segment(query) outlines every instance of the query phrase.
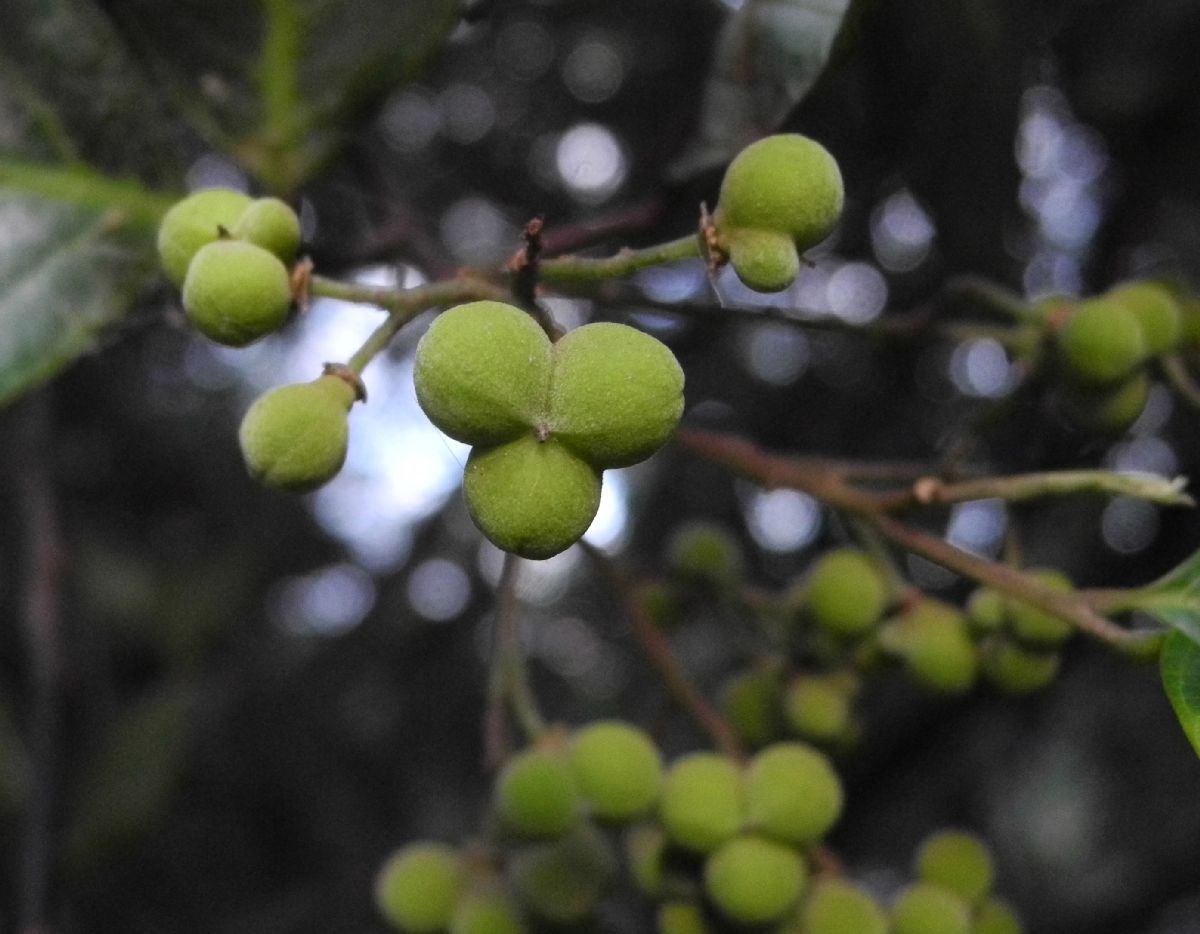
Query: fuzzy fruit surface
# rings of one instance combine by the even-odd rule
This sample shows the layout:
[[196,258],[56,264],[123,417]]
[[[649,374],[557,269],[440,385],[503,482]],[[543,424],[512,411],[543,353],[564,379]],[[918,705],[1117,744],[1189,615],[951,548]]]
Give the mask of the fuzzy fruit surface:
[[854,637],[862,635],[869,630],[880,620],[887,603],[886,585],[875,563],[864,552],[847,548],[828,552],[815,563],[809,574],[806,591],[806,605],[814,621],[823,628],[838,636]]
[[729,261],[741,281],[750,289],[764,293],[778,292],[788,287],[796,278],[802,265],[796,246],[788,235],[772,231],[758,230],[733,230],[728,236],[725,246],[729,255]]
[[204,335],[221,344],[237,347],[244,346],[279,329],[286,319],[291,303],[291,290],[288,271],[277,257],[265,249],[243,241],[219,240],[202,247],[193,257],[183,284],[182,295],[184,309],[191,323]]
[[515,903],[503,894],[492,893],[479,895],[468,895],[460,901],[455,911],[448,934],[525,934],[527,929]]
[[561,836],[574,826],[579,816],[581,803],[574,779],[566,761],[555,753],[531,748],[516,755],[504,767],[497,780],[495,795],[497,810],[505,826],[519,835],[534,838],[551,838]]
[[1160,283],[1149,281],[1125,283],[1110,290],[1105,297],[1127,307],[1133,314],[1141,328],[1148,356],[1155,356],[1174,351],[1181,343],[1183,332],[1183,317],[1180,304],[1170,290]]
[[465,469],[463,490],[470,515],[483,534],[499,548],[526,558],[544,559],[563,551],[581,537],[592,522],[599,505],[601,482],[599,473],[553,440],[542,442],[530,435],[496,447],[472,449]]
[[517,853],[509,862],[511,879],[518,898],[532,914],[551,924],[570,925],[580,923],[593,912],[608,886],[616,867],[614,856],[603,836],[585,823],[566,836],[554,842],[531,846]]
[[1147,350],[1142,328],[1134,314],[1123,304],[1108,298],[1095,298],[1079,303],[1058,334],[1059,345],[1064,361],[1072,374],[1084,383],[1101,384],[1117,382],[1130,374],[1145,359]]
[[234,238],[250,242],[271,252],[286,264],[291,263],[298,253],[301,241],[301,229],[299,219],[291,207],[278,198],[262,198],[254,201],[244,210],[230,230]]
[[665,831],[674,844],[693,852],[704,853],[710,852],[736,835],[743,824],[743,795],[741,770],[733,759],[713,753],[697,752],[682,757],[673,764],[667,773],[660,804],[660,818]]
[[290,492],[308,492],[324,484],[339,472],[345,460],[348,442],[348,413],[355,399],[354,388],[336,376],[323,376],[312,382],[279,387],[260,396],[246,412],[239,429],[239,443],[248,472],[263,484]]
[[645,813],[657,803],[663,783],[663,767],[658,749],[646,733],[638,728],[620,721],[602,721],[588,726],[576,733],[571,742],[568,754],[571,770],[582,794],[597,817],[610,821],[628,821]]
[[709,899],[729,919],[740,924],[764,924],[783,920],[798,902],[807,879],[806,867],[798,853],[788,846],[755,836],[742,836],[728,841],[707,858],[704,868],[704,886]]
[[199,191],[186,197],[171,207],[162,218],[157,235],[157,246],[161,266],[170,281],[178,288],[183,285],[191,261],[200,248],[217,240],[221,235],[221,230],[231,231],[241,215],[252,202],[246,194],[230,189],[215,188]]
[[965,618],[956,608],[932,599],[924,599],[899,617],[888,623],[879,634],[884,649],[900,658],[911,675],[917,682],[933,691],[950,694],[963,693],[973,685],[978,667],[977,651],[970,637]]
[[827,756],[815,748],[799,742],[777,743],[761,751],[751,760],[745,774],[744,791],[746,827],[767,837],[795,845],[808,844],[821,839],[839,818],[844,803],[841,783]]
[[377,877],[375,889],[376,903],[382,915],[392,924],[407,934],[432,934],[445,930],[449,925],[466,884],[466,871],[457,852],[441,843],[423,842],[406,846],[387,861]]
[[979,839],[965,832],[954,830],[943,830],[932,835],[921,844],[916,855],[916,874],[920,880],[939,886],[961,897],[970,904],[979,903],[991,890],[995,875],[995,868],[990,851]]
[[918,882],[908,887],[893,906],[891,914],[892,934],[971,934],[971,914],[968,905],[963,899],[949,891],[931,884]]
[[812,888],[806,897],[801,913],[799,930],[805,934],[888,934],[888,918],[881,906],[864,890],[844,879],[831,878],[820,881]]

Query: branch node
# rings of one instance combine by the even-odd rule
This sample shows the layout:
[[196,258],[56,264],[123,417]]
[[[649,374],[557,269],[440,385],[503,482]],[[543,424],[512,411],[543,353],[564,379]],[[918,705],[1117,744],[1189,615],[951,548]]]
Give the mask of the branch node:
[[290,274],[290,289],[293,303],[299,312],[306,312],[311,304],[311,292],[314,264],[310,258],[306,256],[296,262]]
[[345,364],[333,362],[325,362],[323,366],[323,375],[336,377],[347,383],[353,388],[356,400],[365,403],[367,399],[367,391],[364,383],[359,373],[349,366]]

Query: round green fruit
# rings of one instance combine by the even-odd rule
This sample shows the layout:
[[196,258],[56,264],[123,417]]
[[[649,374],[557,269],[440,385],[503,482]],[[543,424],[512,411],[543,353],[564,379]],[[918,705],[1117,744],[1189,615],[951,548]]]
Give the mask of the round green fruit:
[[164,214],[158,230],[157,245],[161,267],[171,282],[177,287],[183,286],[191,260],[202,247],[219,239],[222,230],[231,231],[243,212],[252,202],[248,195],[229,189],[216,188],[199,191],[179,201]]
[[464,494],[471,518],[490,541],[503,550],[531,559],[544,559],[560,553],[574,543],[586,532],[598,509],[601,487],[601,478],[594,469],[553,440],[540,442],[531,434],[495,447],[475,447],[469,456],[464,475]]
[[953,607],[931,599],[924,599],[902,615],[888,623],[880,632],[880,643],[885,650],[900,658],[911,676],[921,685],[933,691],[949,694],[965,693],[974,683],[978,666],[977,650],[970,637],[964,615]]
[[835,675],[798,675],[788,686],[784,700],[785,717],[792,732],[805,739],[825,743],[835,742],[853,734],[852,688],[845,677]]
[[658,909],[656,929],[658,934],[710,934],[711,929],[700,906],[693,902],[683,901],[664,902]]
[[856,637],[863,635],[875,626],[887,605],[886,583],[872,559],[864,553],[855,549],[847,548],[827,552],[813,566],[808,575],[805,594],[807,608],[814,621],[825,630],[837,636]]
[[962,898],[947,890],[931,884],[918,882],[908,887],[893,906],[891,912],[892,934],[971,934],[971,913],[968,905]]
[[301,231],[299,219],[293,209],[279,198],[264,198],[253,201],[242,213],[230,230],[233,237],[253,243],[271,252],[286,264],[292,262],[298,253],[301,241]]
[[246,412],[239,429],[239,444],[249,473],[265,485],[291,492],[308,492],[324,484],[339,472],[345,460],[348,442],[348,412],[355,399],[355,389],[342,378],[326,375],[312,382],[278,387],[260,396]]
[[495,792],[496,809],[504,825],[518,835],[533,838],[548,838],[562,836],[575,825],[580,814],[581,802],[571,770],[563,756],[539,749],[530,749],[517,754],[505,766],[498,777]]
[[845,879],[829,878],[817,882],[808,893],[801,909],[799,931],[805,934],[888,934],[888,918],[886,912],[866,891]]
[[537,918],[555,925],[574,925],[586,919],[598,905],[615,872],[615,858],[606,840],[592,827],[582,824],[565,837],[551,843],[533,845],[515,854],[509,862],[511,878],[518,900]]
[[1147,355],[1156,356],[1174,351],[1180,345],[1183,331],[1182,312],[1178,301],[1168,288],[1159,283],[1151,281],[1139,281],[1121,285],[1110,290],[1105,297],[1123,305],[1132,312],[1141,328]]
[[666,558],[670,568],[680,576],[720,586],[727,586],[737,581],[743,573],[744,561],[740,545],[731,532],[719,524],[704,520],[692,520],[675,527],[668,543]]
[[1003,637],[995,637],[982,643],[980,649],[981,670],[988,682],[1005,693],[1016,695],[1028,694],[1046,687],[1056,677],[1060,664],[1060,657],[1056,652],[1031,650],[1018,645]]
[[624,836],[624,845],[629,875],[635,886],[641,893],[652,899],[657,899],[663,894],[665,883],[665,860],[667,843],[665,834],[658,824],[641,824],[630,828]]
[[1007,607],[1003,595],[990,587],[982,586],[973,591],[967,603],[966,610],[969,625],[974,632],[982,634],[1000,631],[1007,622]]
[[[1011,598],[1008,602],[1011,630],[1019,640],[1030,645],[1042,647],[1053,647],[1061,644],[1072,634],[1073,628],[1070,623],[1033,606]],[[1028,572],[1042,584],[1058,593],[1070,593],[1073,588],[1070,579],[1062,572],[1052,569],[1039,569]]]
[[1019,918],[1011,907],[1003,899],[991,898],[982,905],[976,914],[970,934],[1022,934],[1023,929]]
[[518,907],[511,898],[499,891],[480,894],[469,894],[460,901],[454,913],[448,934],[525,934],[527,928],[522,918]]
[[1082,382],[1097,384],[1117,382],[1128,376],[1146,358],[1146,347],[1142,329],[1136,317],[1124,304],[1105,298],[1095,298],[1080,303],[1058,333],[1059,348],[1071,373]]
[[991,853],[985,844],[973,835],[958,830],[944,830],[931,835],[921,844],[916,855],[916,874],[920,880],[939,886],[957,895],[970,904],[978,904],[991,890],[995,875],[995,868]]
[[657,801],[663,784],[663,767],[657,747],[645,732],[631,725],[616,721],[603,721],[592,724],[577,732],[572,739],[568,753],[571,770],[581,792],[596,817],[609,821],[625,822],[640,816],[651,809]]
[[457,306],[437,317],[418,343],[414,365],[414,381],[418,403],[432,423],[450,437],[470,445],[495,445],[529,433],[545,419],[553,360],[552,344],[532,317],[516,307],[495,301],[480,301]]
[[278,330],[286,321],[292,298],[288,271],[276,256],[263,248],[242,241],[218,240],[201,247],[191,261],[182,289],[183,307],[191,323],[204,335],[217,342],[228,346],[241,347]]
[[549,432],[567,448],[598,469],[621,467],[642,461],[659,449],[674,432],[683,411],[684,374],[672,352],[658,340],[626,325],[604,322],[586,325],[566,334],[554,346],[555,358],[550,397]]
[[400,850],[385,863],[377,877],[375,888],[376,903],[381,914],[393,925],[407,934],[433,934],[447,930],[467,881],[466,871],[458,852],[440,843],[422,842],[410,845]]
[[724,685],[721,695],[721,704],[727,718],[742,741],[749,747],[758,748],[779,738],[783,731],[781,711],[783,693],[780,673],[771,669],[751,669],[737,674]]
[[838,820],[843,806],[843,792],[841,783],[828,757],[818,750],[803,743],[790,742],[775,744],[759,752],[750,762],[744,778],[744,792],[746,827],[767,837],[795,845],[806,845],[820,840]]
[[660,803],[660,817],[663,827],[671,841],[681,848],[700,853],[710,852],[736,835],[743,825],[742,775],[738,764],[731,758],[713,753],[697,752],[683,757],[675,762],[667,772]]
[[767,231],[787,235],[802,252],[829,236],[841,213],[844,197],[843,183],[837,163],[831,154],[816,141],[797,134],[782,134],[761,139],[742,150],[728,166],[722,182],[714,219],[721,236],[734,236],[733,231]]
[[799,854],[793,849],[780,843],[754,836],[742,836],[726,842],[706,859],[704,869],[704,886],[709,899],[723,915],[738,924],[764,924],[782,921],[796,905],[803,891],[807,876],[805,864]]
[[735,230],[728,236],[726,246],[730,263],[738,277],[749,289],[764,293],[778,292],[788,287],[796,278],[800,270],[800,261],[796,246],[788,235],[764,230]]

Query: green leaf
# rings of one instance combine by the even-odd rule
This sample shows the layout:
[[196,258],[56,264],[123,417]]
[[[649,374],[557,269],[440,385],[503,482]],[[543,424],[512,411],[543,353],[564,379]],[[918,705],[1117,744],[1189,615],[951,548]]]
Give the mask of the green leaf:
[[1196,752],[1200,756],[1200,646],[1189,637],[1179,632],[1172,632],[1166,639],[1160,658],[1160,669],[1163,686],[1184,732]]
[[1122,609],[1136,609],[1148,613],[1200,646],[1200,550],[1170,572],[1147,587],[1131,592],[1123,603]]

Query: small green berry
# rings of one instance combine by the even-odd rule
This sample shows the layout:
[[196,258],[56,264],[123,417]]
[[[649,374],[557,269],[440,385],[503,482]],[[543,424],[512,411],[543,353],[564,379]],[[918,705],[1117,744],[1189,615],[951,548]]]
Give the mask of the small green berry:
[[693,902],[681,901],[672,901],[661,904],[657,913],[657,934],[710,934],[711,929],[700,906]]
[[247,195],[230,189],[214,188],[196,192],[173,205],[163,216],[157,235],[157,247],[162,268],[171,282],[178,288],[183,285],[191,261],[200,248],[217,240],[221,235],[221,230],[230,231],[246,208],[252,203]]
[[458,852],[440,843],[422,842],[404,847],[389,859],[381,869],[376,881],[375,896],[379,911],[391,924],[407,934],[432,934],[447,930],[467,881],[466,871]]
[[1051,683],[1059,670],[1060,658],[1057,653],[1027,649],[1002,637],[995,637],[982,642],[980,652],[981,671],[989,683],[1005,693],[1016,695],[1028,694],[1041,689]]
[[1117,382],[1129,375],[1146,358],[1146,347],[1142,329],[1136,317],[1124,304],[1105,298],[1095,298],[1079,303],[1058,334],[1059,346],[1069,370],[1082,382],[1098,384]]
[[783,731],[781,708],[783,700],[783,689],[780,674],[774,669],[755,668],[738,673],[725,684],[721,694],[721,705],[729,721],[742,741],[749,747],[758,748],[779,738]]
[[663,784],[663,767],[657,747],[645,732],[631,725],[616,721],[604,721],[589,725],[575,734],[571,741],[568,754],[571,771],[583,796],[590,805],[594,815],[604,820],[625,822],[640,816],[653,807],[657,801]]
[[581,801],[572,772],[565,758],[552,752],[538,749],[528,749],[509,760],[498,777],[495,792],[497,812],[505,826],[518,835],[533,838],[550,838],[562,836],[574,826],[580,814]]
[[1110,290],[1105,297],[1123,305],[1132,312],[1142,330],[1147,355],[1156,356],[1174,351],[1180,344],[1183,330],[1182,313],[1179,303],[1169,289],[1159,283],[1151,281],[1138,281],[1120,285]]
[[825,630],[838,636],[855,637],[863,635],[879,621],[887,604],[887,593],[885,581],[872,559],[862,552],[850,547],[828,552],[817,561],[809,572],[806,588],[806,605],[814,621]]
[[801,910],[799,930],[803,934],[888,934],[888,917],[882,907],[865,891],[848,880],[836,878],[829,878],[818,881],[807,895]]
[[712,902],[728,919],[740,924],[763,924],[782,921],[798,902],[807,878],[806,867],[799,854],[793,849],[780,843],[754,836],[742,836],[728,841],[707,858],[704,868],[705,891]]
[[1004,900],[993,897],[984,903],[978,910],[970,934],[1022,934],[1023,929],[1019,918],[1011,907]]
[[788,287],[796,278],[800,270],[800,261],[795,244],[786,234],[763,230],[735,230],[729,234],[726,245],[730,264],[743,284],[752,290],[764,293],[778,292]]
[[301,231],[299,218],[289,205],[277,198],[262,198],[254,201],[245,209],[229,231],[234,238],[251,242],[271,252],[286,264],[292,263],[298,253],[301,241]]
[[642,580],[635,586],[635,596],[643,611],[652,622],[661,629],[671,629],[682,619],[682,607],[675,587],[665,580]]
[[312,382],[278,387],[260,396],[246,412],[239,429],[239,442],[248,472],[265,485],[291,492],[307,492],[324,484],[339,472],[346,457],[349,431],[347,414],[355,399],[355,389],[338,376],[326,375]]
[[625,325],[604,322],[586,325],[569,332],[554,345],[555,358],[550,397],[549,432],[572,452],[598,469],[621,467],[641,462],[659,449],[674,432],[683,410],[684,375],[673,353],[657,339]]
[[243,241],[218,240],[200,248],[191,261],[182,289],[183,307],[191,323],[204,335],[221,344],[237,347],[244,346],[279,329],[287,318],[292,299],[288,270],[277,257],[265,249]]
[[599,504],[601,480],[597,472],[554,440],[540,442],[531,434],[497,447],[475,447],[469,456],[464,475],[464,493],[470,516],[487,538],[500,548],[526,558],[543,559],[559,553],[575,543],[586,531],[595,516]]
[[975,836],[956,830],[942,830],[928,837],[919,847],[916,857],[916,874],[920,880],[939,886],[957,895],[970,904],[978,904],[991,890],[995,875],[995,869],[991,853],[987,846]]
[[790,729],[802,738],[823,743],[835,742],[849,736],[853,731],[853,682],[847,683],[847,679],[839,673],[829,675],[800,675],[794,678],[788,686],[784,700],[784,713]]
[[517,897],[529,911],[543,921],[558,925],[574,925],[586,919],[598,905],[615,872],[615,858],[607,841],[596,830],[585,823],[561,839],[550,843],[532,845],[514,855],[508,864]]
[[817,749],[796,741],[771,745],[758,753],[749,763],[744,780],[746,827],[773,839],[796,845],[806,845],[820,840],[838,820],[843,806],[842,785],[828,757]]
[[660,803],[660,820],[671,841],[684,849],[700,853],[710,852],[734,836],[741,829],[743,817],[742,776],[738,764],[731,758],[713,753],[697,752],[683,757],[675,762],[667,772]]
[[455,911],[448,934],[526,934],[527,928],[522,918],[518,907],[510,897],[500,893],[468,895],[460,901]]
[[955,608],[931,599],[924,599],[884,626],[880,633],[880,643],[885,650],[899,657],[913,678],[923,686],[937,692],[951,694],[964,693],[974,684],[978,666],[977,651],[970,638],[964,615]]
[[927,883],[918,882],[908,887],[893,906],[891,912],[892,934],[971,934],[971,913],[968,905],[962,898],[943,888]]
[[636,825],[630,828],[624,836],[624,846],[629,874],[636,888],[649,898],[658,899],[663,894],[665,885],[665,860],[667,844],[666,835],[657,823]]
[[[1072,634],[1073,628],[1070,623],[1033,606],[1013,598],[1008,601],[1010,624],[1013,632],[1020,641],[1036,646],[1051,647],[1061,644]],[[1062,572],[1052,569],[1039,569],[1028,572],[1042,584],[1059,593],[1070,593],[1073,588],[1070,579]]]
[[997,591],[989,587],[983,586],[972,592],[966,607],[968,622],[973,631],[980,634],[996,632],[1003,628],[1007,620],[1007,609],[1004,597]]
[[739,543],[730,531],[717,523],[706,520],[692,520],[681,524],[675,528],[667,545],[666,558],[669,567],[679,576],[721,587],[735,583],[743,574],[744,560]]

